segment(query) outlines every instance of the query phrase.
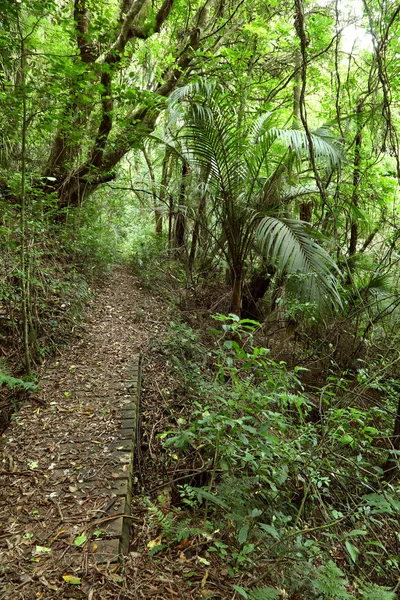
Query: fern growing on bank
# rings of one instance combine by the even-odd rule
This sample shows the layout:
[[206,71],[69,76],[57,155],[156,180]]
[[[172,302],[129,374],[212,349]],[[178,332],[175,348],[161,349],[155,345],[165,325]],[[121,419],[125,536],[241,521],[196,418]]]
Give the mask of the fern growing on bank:
[[20,389],[26,391],[33,391],[37,388],[36,384],[30,381],[25,381],[21,379],[13,377],[3,362],[0,365],[0,387],[5,386],[11,390]]

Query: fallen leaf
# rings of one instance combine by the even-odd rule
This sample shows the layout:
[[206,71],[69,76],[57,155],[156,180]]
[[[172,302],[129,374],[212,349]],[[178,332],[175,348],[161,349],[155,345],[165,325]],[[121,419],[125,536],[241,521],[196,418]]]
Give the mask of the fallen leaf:
[[62,577],[66,583],[74,585],[80,585],[81,583],[81,578],[71,575],[63,575]]
[[51,552],[51,548],[47,547],[39,546],[37,545],[35,549],[35,554],[45,553],[49,553]]
[[81,535],[76,537],[74,541],[74,545],[78,547],[82,546],[87,540],[87,537],[85,532],[84,531]]
[[201,588],[204,588],[208,578],[208,571],[207,569],[202,579],[201,584]]
[[103,530],[99,529],[96,529],[93,533],[93,535],[94,537],[98,537],[102,535],[104,533]]
[[150,541],[147,545],[148,548],[151,549],[157,546],[160,546],[162,542],[162,535],[159,536],[153,540]]
[[188,538],[183,538],[180,543],[177,545],[176,549],[179,550],[184,550],[189,547],[191,542],[190,541]]

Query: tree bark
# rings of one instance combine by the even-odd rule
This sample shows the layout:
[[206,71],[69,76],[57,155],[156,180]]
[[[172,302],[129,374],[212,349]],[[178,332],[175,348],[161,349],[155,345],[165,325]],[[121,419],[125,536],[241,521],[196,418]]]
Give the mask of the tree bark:
[[234,269],[232,275],[233,275],[232,298],[232,303],[231,312],[235,314],[239,317],[241,317],[242,311],[243,282],[243,275],[241,267],[237,267],[239,268]]
[[197,216],[193,227],[191,245],[188,264],[189,273],[191,274],[192,272],[197,250],[197,248],[200,232],[200,227],[206,207],[207,199],[207,194],[208,193],[204,192],[201,197],[197,213]]
[[[159,199],[160,203],[164,203],[165,199],[169,176],[169,167],[171,160],[171,156],[169,148],[167,148],[164,155],[162,166],[162,171],[159,192]],[[161,210],[157,209],[155,211],[155,231],[157,235],[161,236],[163,231],[163,214]]]
[[156,189],[156,182],[155,175],[151,159],[150,158],[144,145],[142,148],[143,153],[148,169],[151,182],[151,186],[152,192],[154,209],[155,223],[155,234],[162,234],[162,214],[158,208],[158,199]]
[[[293,128],[300,129],[301,125],[301,102],[302,80],[302,59],[300,51],[296,48],[295,53],[295,68],[293,94]],[[312,202],[301,202],[299,208],[299,214],[300,220],[311,223],[312,217]]]

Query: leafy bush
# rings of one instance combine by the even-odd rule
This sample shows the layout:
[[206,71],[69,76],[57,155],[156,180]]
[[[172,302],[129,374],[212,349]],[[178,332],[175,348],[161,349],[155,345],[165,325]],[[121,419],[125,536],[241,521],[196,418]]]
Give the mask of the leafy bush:
[[[212,535],[208,550],[215,553],[225,563],[230,574],[245,573],[249,579],[248,590],[243,589],[243,598],[274,598],[275,588],[256,586],[264,578],[290,593],[301,592],[306,598],[365,598],[372,578],[375,597],[393,598],[390,588],[378,584],[392,584],[388,575],[397,564],[395,535],[387,533],[398,530],[400,504],[396,498],[397,488],[389,486],[381,491],[379,479],[381,471],[376,465],[377,453],[372,445],[380,434],[369,409],[340,406],[340,392],[348,386],[343,378],[332,378],[318,396],[324,411],[320,421],[311,418],[315,400],[303,391],[298,369],[291,373],[284,364],[272,360],[268,349],[256,346],[253,339],[258,323],[231,315],[216,315],[221,328],[213,330],[216,340],[213,348],[207,349],[193,330],[182,324],[173,324],[165,341],[178,377],[185,380],[186,402],[191,406],[189,420],[181,419],[179,427],[161,434],[166,448],[174,448],[178,458],[188,464],[200,455],[207,474],[202,483],[186,482],[180,486],[181,500],[188,510],[195,510],[197,523],[201,514],[207,531],[224,532]],[[335,558],[342,561],[343,572],[336,563]],[[281,569],[286,562],[290,567]]]

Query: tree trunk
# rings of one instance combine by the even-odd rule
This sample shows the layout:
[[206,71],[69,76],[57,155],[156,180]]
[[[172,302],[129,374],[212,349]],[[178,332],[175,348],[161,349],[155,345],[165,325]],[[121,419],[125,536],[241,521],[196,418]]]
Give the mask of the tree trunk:
[[182,166],[181,177],[181,181],[179,197],[179,203],[178,208],[175,215],[175,230],[174,247],[180,252],[183,248],[185,243],[186,223],[186,178],[188,175],[188,166],[186,162],[183,162]]
[[197,217],[194,224],[192,234],[192,238],[188,265],[189,272],[191,275],[196,255],[198,242],[200,232],[200,227],[202,219],[205,212],[207,199],[207,193],[203,193],[199,205],[198,210]]
[[312,219],[312,203],[310,202],[302,202],[300,205],[300,220],[301,220],[307,223],[311,223]]
[[[356,118],[356,127],[355,146],[353,168],[353,178],[352,207],[353,209],[357,209],[359,205],[359,186],[361,178],[360,166],[361,160],[362,138],[362,124],[363,102],[359,99],[357,103]],[[351,222],[350,233],[350,240],[348,252],[349,257],[353,256],[357,251],[358,233],[358,223],[353,213]]]
[[[301,69],[302,65],[301,53],[297,48],[295,51],[295,68],[293,94],[293,129],[300,129],[301,125],[301,100],[302,78],[302,73]],[[300,202],[299,215],[300,220],[311,223],[312,217],[312,202]]]
[[240,267],[232,270],[233,283],[232,288],[232,301],[231,312],[235,314],[239,317],[241,317],[242,311],[243,281],[243,277],[242,268]]
[[142,150],[148,169],[151,182],[151,186],[152,192],[154,209],[155,225],[155,231],[156,235],[162,234],[162,214],[158,207],[158,199],[156,189],[156,184],[155,175],[151,159],[144,145]]
[[245,290],[242,303],[242,318],[259,319],[260,317],[260,312],[257,305],[258,301],[263,298],[270,287],[272,279],[275,273],[275,269],[271,266],[264,267],[263,272],[254,274]]
[[173,218],[174,202],[174,198],[172,194],[169,194],[169,202],[168,223],[168,247],[170,251],[172,249],[173,225]]
[[[162,172],[160,185],[159,192],[159,202],[164,204],[168,182],[168,176],[170,159],[171,157],[170,150],[167,148],[164,155],[162,166]],[[161,236],[163,229],[163,212],[159,209],[155,209],[155,230],[157,235]]]
[[[384,480],[389,482],[393,480],[396,476],[398,471],[398,463],[395,457],[390,454],[387,459],[383,467],[384,475]],[[391,439],[392,449],[396,451],[400,451],[400,390],[398,390],[399,396],[397,410],[394,427],[393,434]]]

